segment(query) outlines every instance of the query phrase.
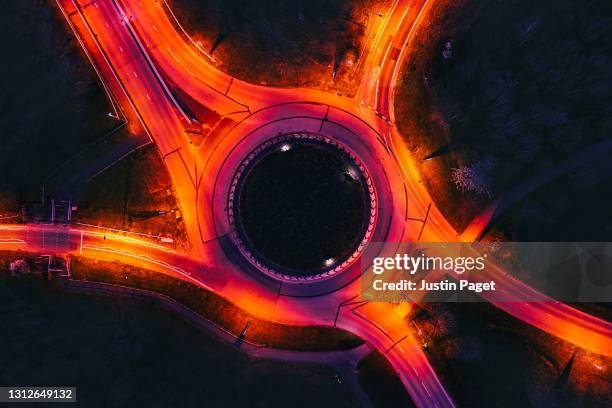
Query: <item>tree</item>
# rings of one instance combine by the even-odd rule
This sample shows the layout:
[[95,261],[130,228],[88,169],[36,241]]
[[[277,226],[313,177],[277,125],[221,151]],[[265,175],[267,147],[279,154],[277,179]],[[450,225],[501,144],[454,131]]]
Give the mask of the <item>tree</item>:
[[481,160],[472,165],[465,165],[451,169],[451,180],[455,185],[457,189],[463,192],[475,193],[481,195],[492,196],[491,184],[491,180],[488,174],[493,164],[492,160]]

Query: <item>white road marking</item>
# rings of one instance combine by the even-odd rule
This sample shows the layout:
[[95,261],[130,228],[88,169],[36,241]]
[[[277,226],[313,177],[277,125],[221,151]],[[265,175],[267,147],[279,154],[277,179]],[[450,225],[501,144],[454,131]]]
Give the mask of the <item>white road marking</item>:
[[396,31],[398,31],[402,24],[406,15],[410,8],[411,7],[407,7],[407,8],[399,22],[397,26]]
[[178,64],[179,62],[180,64],[180,61],[171,50],[168,46],[167,49],[168,51]]
[[429,397],[432,397],[428,389],[423,382],[422,380],[421,383],[424,389]]

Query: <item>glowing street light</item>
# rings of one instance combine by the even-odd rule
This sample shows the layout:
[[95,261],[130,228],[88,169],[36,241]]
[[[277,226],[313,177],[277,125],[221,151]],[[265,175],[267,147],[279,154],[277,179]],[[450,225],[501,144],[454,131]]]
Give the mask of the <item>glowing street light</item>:
[[353,167],[349,167],[346,169],[346,173],[351,179],[356,180],[358,179],[358,175],[356,171]]

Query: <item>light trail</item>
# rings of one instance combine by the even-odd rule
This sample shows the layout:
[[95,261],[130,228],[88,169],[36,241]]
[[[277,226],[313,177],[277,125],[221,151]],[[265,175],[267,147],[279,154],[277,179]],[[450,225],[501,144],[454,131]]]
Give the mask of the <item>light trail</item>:
[[134,238],[118,235],[87,230],[75,229],[70,230],[77,233],[81,233],[88,236],[101,237],[105,239],[127,242],[137,245],[157,249],[168,253],[175,254],[176,250],[169,248],[165,246]]
[[0,245],[5,244],[27,244],[27,242],[21,239],[11,238],[0,238]]
[[177,273],[188,280],[192,281],[197,285],[206,289],[212,292],[216,292],[212,288],[199,280],[192,277],[190,273],[177,266],[172,265],[162,260],[156,259],[148,255],[140,254],[129,251],[119,250],[108,247],[104,247],[86,244],[82,248],[102,252],[140,260],[146,263],[151,263],[162,267]]

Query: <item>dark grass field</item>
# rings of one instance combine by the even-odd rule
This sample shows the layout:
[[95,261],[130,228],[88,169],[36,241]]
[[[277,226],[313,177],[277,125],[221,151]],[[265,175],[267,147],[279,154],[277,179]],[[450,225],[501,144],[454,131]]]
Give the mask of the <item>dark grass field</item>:
[[369,395],[375,406],[382,407],[397,407],[412,408],[416,407],[410,396],[392,366],[384,356],[379,351],[374,351],[359,362],[357,366],[357,373],[359,381]]
[[346,388],[337,381],[334,371],[322,366],[284,363],[252,359],[202,333],[166,311],[124,298],[112,299],[67,294],[47,287],[39,276],[30,276],[17,279],[1,275],[0,280],[0,318],[4,332],[0,349],[0,382],[3,386],[16,385],[76,385],[78,402],[86,406],[259,406],[264,407],[305,406],[350,406],[351,397]]
[[[291,142],[289,151],[281,151],[279,144],[256,161],[243,178],[238,196],[238,218],[240,222],[239,230],[252,250],[268,263],[279,266],[299,275],[315,274],[348,258],[358,245],[367,226],[367,189],[355,169],[355,180],[348,175],[347,169],[354,165],[338,151],[325,144]],[[332,260],[331,265],[326,265],[326,260]]]
[[[610,360],[579,349],[570,344],[519,321],[486,303],[449,303],[423,306],[429,311],[417,315],[413,320],[422,332],[423,340],[428,343],[428,357],[450,394],[460,406],[532,407],[606,407],[612,400],[612,372],[609,366]],[[560,387],[556,384],[575,350],[577,354],[567,383]],[[604,367],[601,371],[594,363]]]
[[[272,0],[243,1],[197,0],[172,0],[172,6],[180,20],[186,27],[218,61],[218,67],[238,78],[257,83],[279,86],[313,86],[351,94],[359,77],[363,47],[365,40],[373,34],[371,28],[382,20],[378,15],[384,2],[380,0],[361,0],[357,1],[335,0],[331,1],[317,0],[311,1],[293,0],[280,2]],[[332,76],[333,67],[337,66],[337,76],[334,83]]]
[[95,75],[83,56],[78,44],[54,7],[54,2],[35,0],[7,0],[3,5],[3,12],[0,17],[0,45],[3,51],[3,62],[0,66],[0,85],[2,89],[0,96],[0,189],[3,204],[16,206],[23,200],[39,199],[42,185],[47,176],[73,155],[117,125],[117,121],[107,116],[109,104]]
[[[429,36],[420,37],[419,50],[405,68],[405,77],[396,102],[400,127],[404,132],[407,142],[418,149],[415,159],[419,160],[445,146],[440,155],[418,165],[435,200],[460,231],[486,203],[524,181],[549,174],[587,147],[611,140],[612,82],[609,72],[612,7],[607,2],[566,0],[533,2],[519,0],[504,2],[491,1],[473,2],[449,1],[450,6],[440,6]],[[518,203],[500,224],[501,230],[514,240],[608,240],[612,235],[612,224],[604,204],[612,194],[607,154],[585,156],[578,166],[567,169],[551,183]],[[469,168],[475,171],[470,183],[483,182],[489,194],[468,189],[461,192],[451,179],[455,168]]]

